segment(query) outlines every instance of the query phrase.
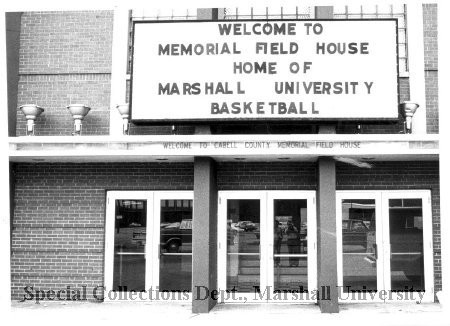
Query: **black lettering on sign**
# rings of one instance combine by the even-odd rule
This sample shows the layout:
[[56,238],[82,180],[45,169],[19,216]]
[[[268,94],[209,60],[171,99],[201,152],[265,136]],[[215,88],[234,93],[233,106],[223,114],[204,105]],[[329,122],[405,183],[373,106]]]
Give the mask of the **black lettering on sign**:
[[276,74],[277,72],[277,62],[234,62],[233,65],[233,73],[236,74]]
[[172,143],[166,142],[162,144],[165,149],[191,149],[192,147],[192,143],[190,142],[174,142]]
[[360,148],[361,143],[359,142],[340,142],[340,148],[348,148],[353,149]]
[[160,82],[159,84],[158,91],[158,95],[180,95],[180,92],[178,87],[176,83],[167,83],[163,86]]
[[344,43],[346,42],[340,43],[342,42],[336,43],[332,43],[316,42],[316,54],[322,54],[320,55],[331,54],[370,54],[368,49],[369,43],[367,42],[360,43],[354,42]]
[[225,23],[218,24],[219,32],[220,36],[227,35],[262,35],[260,34],[269,35],[296,35],[296,31],[295,29],[296,23],[271,23],[268,22],[264,23],[231,23],[223,24]]

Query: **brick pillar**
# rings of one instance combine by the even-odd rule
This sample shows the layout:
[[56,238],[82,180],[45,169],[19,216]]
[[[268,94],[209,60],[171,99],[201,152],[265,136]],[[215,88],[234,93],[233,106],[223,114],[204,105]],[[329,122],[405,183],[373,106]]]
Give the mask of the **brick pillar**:
[[194,207],[193,230],[193,267],[192,271],[193,293],[192,313],[207,313],[218,303],[210,297],[211,291],[217,290],[217,193],[215,164],[214,160],[208,157],[194,157]]
[[318,301],[321,312],[328,313],[335,313],[339,312],[338,299],[337,276],[337,251],[336,228],[336,170],[334,158],[329,157],[319,157],[318,162],[318,180],[317,203],[317,262],[318,284],[319,294],[325,288],[330,297],[324,298],[319,297]]
[[[319,157],[318,162],[318,166],[317,217],[317,272],[319,293],[322,293],[322,289],[329,290],[329,297],[325,298],[320,297],[318,302],[321,312],[326,313],[335,313],[339,312],[338,299],[337,276],[337,251],[336,228],[336,170],[334,158],[328,157]],[[315,19],[333,19],[333,6],[319,6],[315,8]],[[336,124],[319,125],[319,134],[332,134],[336,133]]]

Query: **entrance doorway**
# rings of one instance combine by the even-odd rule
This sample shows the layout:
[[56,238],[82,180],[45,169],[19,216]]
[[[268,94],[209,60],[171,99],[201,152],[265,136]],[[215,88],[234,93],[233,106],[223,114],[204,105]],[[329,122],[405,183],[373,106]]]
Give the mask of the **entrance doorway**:
[[[381,301],[400,301],[417,300],[419,291],[425,294],[421,301],[433,301],[433,270],[432,245],[431,200],[430,191],[411,190],[413,191],[337,191],[337,218],[338,284],[341,288],[341,298],[351,298],[352,303],[362,297],[349,296],[349,293],[360,293],[373,294],[362,296],[364,300]],[[381,291],[390,295],[380,295]]]
[[[192,243],[193,193],[189,191],[108,191],[107,196],[106,220],[105,259],[105,288],[116,292],[147,291],[145,300],[162,298],[158,294],[162,292],[170,292],[183,294],[182,298],[186,301],[186,295],[192,291]],[[170,299],[177,299],[175,295]]]
[[218,236],[218,282],[219,288],[244,294],[243,299],[257,301],[274,299],[273,293],[282,292],[285,300],[306,301],[314,301],[307,292],[316,289],[316,224],[315,191],[223,191],[219,193]]

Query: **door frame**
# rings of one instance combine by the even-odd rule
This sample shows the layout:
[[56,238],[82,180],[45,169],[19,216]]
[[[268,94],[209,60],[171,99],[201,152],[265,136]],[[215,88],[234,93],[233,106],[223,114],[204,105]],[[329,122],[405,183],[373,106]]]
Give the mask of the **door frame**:
[[[268,240],[266,248],[267,252],[266,255],[268,259],[266,268],[268,285],[274,287],[274,257],[273,253],[274,239],[273,237],[274,233],[274,200],[281,199],[294,199],[307,200],[307,264],[308,286],[308,297],[302,300],[297,299],[291,294],[286,295],[287,299],[283,302],[296,302],[315,303],[317,300],[312,296],[312,292],[317,290],[317,230],[316,191],[269,191],[267,195],[267,204],[268,208],[267,212]],[[279,302],[279,300],[268,300],[270,301]]]
[[[317,256],[316,197],[316,191],[288,190],[253,190],[231,191],[227,190],[218,192],[218,251],[217,264],[218,262],[218,288],[226,291],[227,265],[227,200],[232,199],[256,199],[260,200],[260,284],[262,292],[268,286],[273,289],[273,283],[274,279],[273,274],[274,269],[273,254],[273,220],[274,208],[273,201],[276,199],[302,199],[307,200],[308,228],[308,248],[308,291],[311,295],[312,290],[317,290]],[[238,297],[242,297],[242,300],[234,300],[233,303],[246,302],[253,302],[258,303],[265,302],[255,298],[255,293],[239,293]],[[292,295],[288,295],[286,300],[282,302],[296,301],[294,302],[316,302],[316,300],[302,300],[294,299]],[[271,294],[266,301],[271,302],[270,298]],[[228,299],[223,302],[231,302]]]
[[[342,217],[342,200],[348,199],[375,200],[375,213],[377,257],[377,288],[378,292],[385,288],[384,281],[384,251],[382,250],[383,246],[383,228],[381,204],[382,197],[380,191],[367,191],[350,190],[346,191],[336,191],[336,228],[337,250],[337,278],[340,302],[347,302],[341,298],[351,296],[352,294],[343,292],[343,248]],[[378,294],[373,297],[367,294],[364,300],[357,297],[351,300],[351,302],[365,302],[369,301],[374,302],[383,302],[383,301]]]
[[[422,212],[423,234],[424,275],[425,293],[422,302],[434,302],[434,272],[433,249],[432,215],[431,198],[431,190],[391,190],[391,191],[382,191],[382,213],[387,225],[389,226],[389,199],[399,199],[422,198]],[[389,227],[387,227],[384,234],[385,238],[385,278],[386,290],[391,290],[390,258],[391,252]],[[400,299],[394,295],[391,301],[395,301],[399,302],[404,301],[410,301],[412,300]]]
[[[422,198],[423,243],[425,292],[422,302],[434,302],[434,276],[432,218],[431,195],[431,190],[422,190],[406,189],[404,190],[346,190],[336,191],[336,218],[337,250],[338,272],[338,285],[342,285],[342,275],[343,271],[342,260],[342,214],[341,199],[370,199],[370,195],[377,199],[376,204],[376,214],[381,215],[375,219],[381,222],[380,228],[376,225],[377,231],[381,229],[381,232],[377,232],[378,261],[382,266],[382,272],[380,276],[378,267],[377,272],[377,285],[379,276],[384,287],[378,290],[391,291],[390,258],[389,210],[389,199],[397,199]],[[415,301],[417,297],[406,299],[404,294],[401,298],[397,295],[393,295],[388,299],[394,302],[408,302]],[[353,300],[350,302],[367,302],[372,299],[367,295],[365,300]],[[385,302],[387,301],[376,298],[372,301]],[[379,239],[380,235],[382,239],[379,244]]]
[[[147,201],[146,224],[146,232],[147,236],[145,248],[145,290],[148,291],[151,287],[155,292],[155,288],[159,283],[159,271],[160,265],[159,254],[160,230],[159,226],[160,220],[160,205],[155,204],[161,199],[186,200],[193,200],[194,196],[193,191],[149,191],[119,190],[106,191],[105,245],[104,270],[104,282],[105,292],[104,301],[116,301],[107,295],[107,291],[112,291],[114,272],[114,257],[115,203],[116,200],[129,200],[134,199]],[[193,294],[189,292],[189,298],[186,300],[191,300]],[[185,303],[186,299],[172,301],[181,301]],[[133,301],[141,301],[134,297]],[[126,298],[131,297],[127,294]],[[158,301],[154,299],[151,301]]]
[[[153,230],[152,235],[152,244],[151,248],[152,252],[151,256],[152,258],[152,266],[148,267],[152,269],[151,278],[150,278],[152,286],[159,286],[160,262],[160,234],[161,212],[161,206],[158,204],[160,200],[192,200],[193,203],[194,196],[193,191],[153,191],[153,220],[152,226]],[[189,301],[192,297],[192,290],[189,294]],[[194,205],[192,205],[192,212],[193,210],[192,218],[194,218],[194,210],[193,212]],[[192,289],[192,276],[191,277],[191,291]],[[191,256],[193,257],[193,246]]]
[[[260,200],[260,262],[262,259],[263,252],[261,245],[263,235],[261,231],[263,220],[263,212],[267,210],[266,203],[266,191],[246,191],[218,191],[218,205],[217,246],[218,250],[217,263],[218,289],[222,291],[226,291],[227,273],[227,223],[227,200],[231,199],[236,200]],[[256,300],[254,293],[240,293],[234,301],[224,299],[224,302],[243,303],[256,302],[261,302],[260,300]],[[260,285],[262,282],[263,274],[263,267],[260,263]]]

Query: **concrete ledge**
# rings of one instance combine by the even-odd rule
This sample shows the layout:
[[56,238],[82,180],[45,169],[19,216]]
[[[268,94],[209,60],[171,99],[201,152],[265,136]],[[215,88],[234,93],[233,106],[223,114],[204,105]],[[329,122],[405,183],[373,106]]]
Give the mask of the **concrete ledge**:
[[120,161],[157,161],[161,160],[178,161],[193,161],[193,156],[209,156],[218,161],[225,161],[237,158],[243,158],[249,161],[284,159],[298,161],[315,161],[318,156],[345,156],[373,160],[438,160],[439,148],[439,135],[405,135],[317,134],[309,135],[177,135],[159,136],[130,136],[126,137],[100,136],[57,137],[49,136],[9,137],[9,153],[10,161],[17,162],[30,162],[42,160],[50,162],[68,161],[73,162]]

